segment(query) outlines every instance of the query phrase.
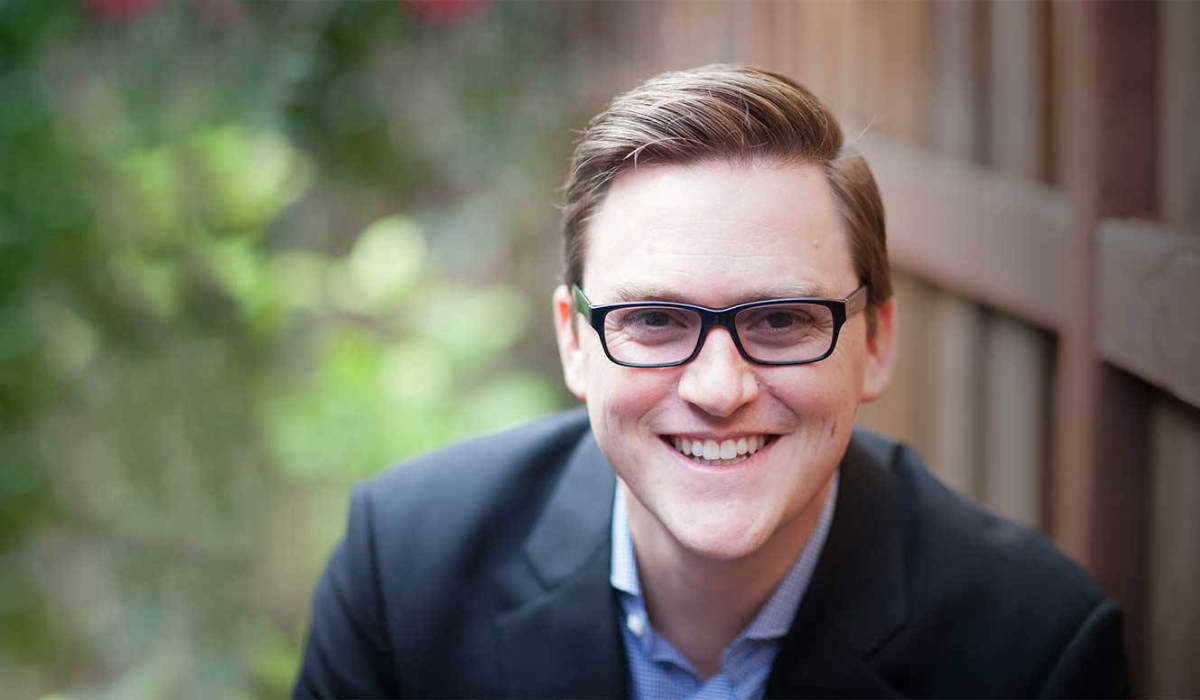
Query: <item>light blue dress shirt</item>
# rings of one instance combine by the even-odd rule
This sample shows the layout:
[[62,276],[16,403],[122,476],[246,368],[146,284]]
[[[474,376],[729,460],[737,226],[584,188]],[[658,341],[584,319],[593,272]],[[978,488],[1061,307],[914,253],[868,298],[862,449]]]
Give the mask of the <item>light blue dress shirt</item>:
[[838,476],[836,472],[816,526],[799,557],[753,620],[722,653],[720,672],[706,681],[701,680],[688,660],[664,637],[656,633],[649,622],[640,588],[637,566],[628,525],[627,505],[619,486],[614,502],[612,524],[611,584],[620,594],[622,613],[621,621],[631,684],[631,697],[637,700],[680,698],[699,699],[757,700],[763,697],[767,678],[783,637],[791,625],[820,556],[832,521],[838,487]]

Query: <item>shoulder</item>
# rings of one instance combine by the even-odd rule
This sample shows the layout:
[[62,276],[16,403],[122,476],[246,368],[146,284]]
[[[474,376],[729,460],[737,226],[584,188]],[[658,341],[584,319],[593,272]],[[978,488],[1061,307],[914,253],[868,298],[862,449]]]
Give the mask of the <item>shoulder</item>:
[[[518,559],[526,537],[579,446],[591,444],[586,413],[574,410],[500,433],[462,442],[398,465],[354,486],[345,535],[331,556],[314,594],[313,615],[302,668],[294,692],[296,696],[377,697],[441,694],[479,696],[497,673],[481,650],[490,648],[492,615],[500,606],[491,576],[500,564]],[[449,661],[475,669],[475,673],[443,677]]]
[[1001,517],[949,489],[932,475],[912,448],[863,430],[855,439],[885,464],[896,491],[910,580],[922,584],[921,590],[934,593],[968,588],[980,595],[991,595],[1010,600],[1020,599],[1022,592],[1038,601],[1066,602],[1077,601],[1083,605],[1093,605],[1103,600],[1103,593],[1083,569],[1067,557],[1041,533]]
[[372,529],[384,537],[404,534],[406,540],[418,542],[423,535],[433,541],[445,540],[461,528],[475,526],[495,515],[507,516],[535,502],[544,500],[574,451],[590,429],[584,409],[575,409],[533,421],[509,430],[462,441],[390,467],[356,487],[350,509],[366,509],[372,513]]
[[[1069,694],[1078,689],[1078,683],[1110,679],[1119,684],[1124,673],[1119,611],[1087,573],[1039,532],[999,517],[949,489],[929,473],[913,449],[866,431],[855,431],[854,446],[883,467],[881,478],[889,482],[894,493],[909,606],[909,623],[893,647],[917,650],[927,659],[945,664],[938,673],[945,680],[958,674],[1018,695],[1032,695],[1053,687]],[[1096,696],[1113,692],[1111,686],[1094,686]],[[1080,678],[1062,680],[1073,673]],[[1102,661],[1112,668],[1100,669]]]

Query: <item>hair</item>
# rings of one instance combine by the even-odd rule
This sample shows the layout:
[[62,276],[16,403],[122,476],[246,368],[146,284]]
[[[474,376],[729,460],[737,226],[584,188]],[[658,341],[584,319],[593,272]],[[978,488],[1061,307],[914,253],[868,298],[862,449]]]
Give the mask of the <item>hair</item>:
[[864,158],[844,144],[842,131],[833,113],[808,90],[782,75],[744,66],[711,65],[684,71],[664,73],[615,98],[608,108],[590,121],[575,149],[565,189],[564,244],[564,282],[582,286],[589,224],[616,177],[640,164],[688,164],[721,159],[748,163],[766,160],[799,165],[810,164],[823,168],[845,226],[855,270],[861,284],[868,286],[867,323],[872,333],[875,326],[875,308],[892,296],[883,207],[877,185]]

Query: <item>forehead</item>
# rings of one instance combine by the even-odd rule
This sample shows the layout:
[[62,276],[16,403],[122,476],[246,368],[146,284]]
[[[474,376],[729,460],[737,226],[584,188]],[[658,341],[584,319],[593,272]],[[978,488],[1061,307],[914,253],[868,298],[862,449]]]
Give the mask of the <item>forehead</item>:
[[653,289],[657,294],[717,306],[768,296],[818,295],[843,297],[857,286],[843,225],[823,170],[816,165],[716,162],[686,165],[655,165],[626,172],[616,179],[588,229],[589,244],[584,273],[586,291],[595,303],[613,302],[628,296],[628,290]]

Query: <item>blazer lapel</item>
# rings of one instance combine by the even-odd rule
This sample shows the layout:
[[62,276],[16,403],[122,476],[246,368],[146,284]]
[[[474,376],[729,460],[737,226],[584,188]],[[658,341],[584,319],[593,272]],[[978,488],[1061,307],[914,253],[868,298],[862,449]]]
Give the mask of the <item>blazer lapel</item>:
[[791,627],[782,644],[768,681],[766,697],[896,697],[897,691],[868,664],[869,656],[901,628],[908,618],[908,594],[904,577],[898,496],[884,445],[856,433],[840,466],[841,474],[833,524],[812,580]]
[[609,583],[611,548],[611,510],[616,481],[614,474],[589,432],[581,439],[524,548],[524,558],[501,574],[499,584],[516,604],[497,619],[501,653],[509,697],[624,697],[627,693],[625,656],[619,625],[619,604]]

